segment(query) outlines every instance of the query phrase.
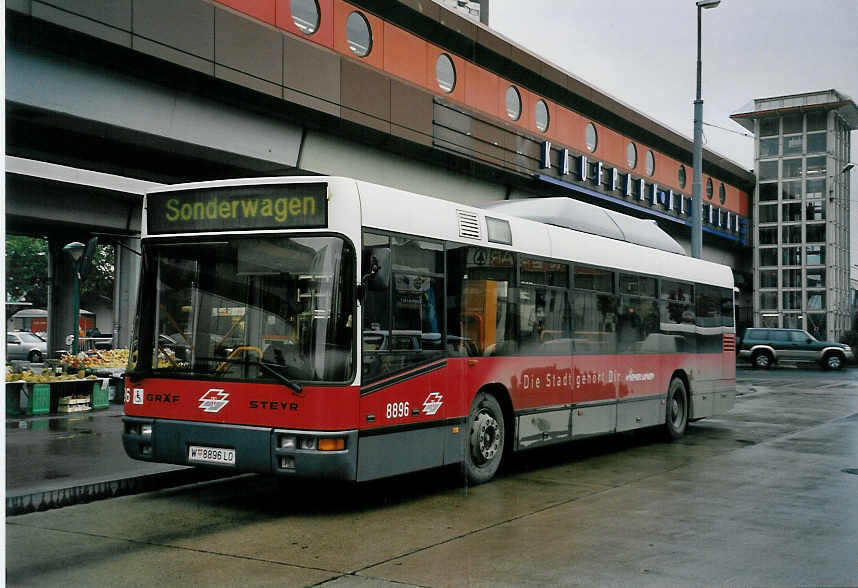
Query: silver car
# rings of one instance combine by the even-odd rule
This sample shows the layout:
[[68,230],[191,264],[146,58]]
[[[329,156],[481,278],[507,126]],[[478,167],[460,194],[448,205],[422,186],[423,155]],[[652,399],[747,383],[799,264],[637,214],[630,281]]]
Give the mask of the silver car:
[[6,354],[7,360],[26,360],[35,363],[41,363],[47,355],[47,342],[37,335],[26,331],[14,331],[7,333],[7,337]]

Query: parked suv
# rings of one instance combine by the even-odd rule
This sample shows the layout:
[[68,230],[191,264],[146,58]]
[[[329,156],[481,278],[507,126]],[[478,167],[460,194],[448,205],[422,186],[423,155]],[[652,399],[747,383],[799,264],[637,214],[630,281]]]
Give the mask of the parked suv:
[[739,342],[738,357],[750,360],[755,368],[769,368],[776,362],[784,360],[793,361],[816,361],[825,369],[837,370],[842,368],[846,362],[853,360],[853,353],[849,345],[825,341],[820,341],[804,330],[771,328],[748,328]]

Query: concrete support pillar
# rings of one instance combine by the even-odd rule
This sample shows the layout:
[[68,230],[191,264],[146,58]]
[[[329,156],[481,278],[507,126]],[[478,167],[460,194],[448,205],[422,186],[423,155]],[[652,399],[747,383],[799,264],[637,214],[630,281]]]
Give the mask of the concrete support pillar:
[[49,251],[48,270],[49,280],[47,300],[48,322],[48,358],[57,358],[58,352],[69,349],[65,343],[66,337],[74,332],[73,301],[74,276],[72,258],[62,250],[66,244],[73,241],[85,241],[89,234],[83,233],[56,233],[49,236],[48,241]]
[[113,333],[114,339],[114,346],[120,348],[128,348],[135,316],[141,263],[141,258],[138,254],[141,248],[139,238],[126,238],[119,241],[120,245],[116,247],[115,267]]

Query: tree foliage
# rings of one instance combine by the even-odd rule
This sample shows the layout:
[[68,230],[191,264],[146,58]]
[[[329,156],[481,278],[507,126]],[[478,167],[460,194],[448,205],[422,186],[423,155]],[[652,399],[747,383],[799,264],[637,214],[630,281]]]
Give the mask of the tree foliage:
[[[24,301],[32,303],[32,308],[47,308],[48,266],[48,242],[44,239],[6,235],[6,291],[7,301]],[[81,284],[81,301],[110,300],[113,296],[114,270],[113,247],[109,245],[99,245],[96,249],[92,264],[92,269],[86,279]]]
[[36,308],[46,308],[47,302],[48,256],[48,244],[46,240],[26,237],[6,235],[6,276],[5,281],[7,301],[15,301],[30,302]]

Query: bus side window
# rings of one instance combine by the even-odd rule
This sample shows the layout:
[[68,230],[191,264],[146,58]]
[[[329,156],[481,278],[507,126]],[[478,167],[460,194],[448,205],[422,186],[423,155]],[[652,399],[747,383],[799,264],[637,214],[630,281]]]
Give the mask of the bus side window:
[[[380,289],[367,287],[361,306],[363,319],[362,330],[363,349],[362,354],[362,375],[363,381],[371,381],[382,377],[387,371],[385,353],[390,347],[390,294],[389,283],[387,288]],[[364,233],[361,263],[361,271],[362,275],[368,275],[373,262],[373,253],[378,258],[378,250],[389,247],[389,237],[370,233]]]
[[450,277],[447,308],[449,334],[446,347],[462,351],[454,354],[486,356],[515,354],[517,350],[517,306],[514,294],[515,257],[511,252],[453,245],[448,250],[447,273]]

